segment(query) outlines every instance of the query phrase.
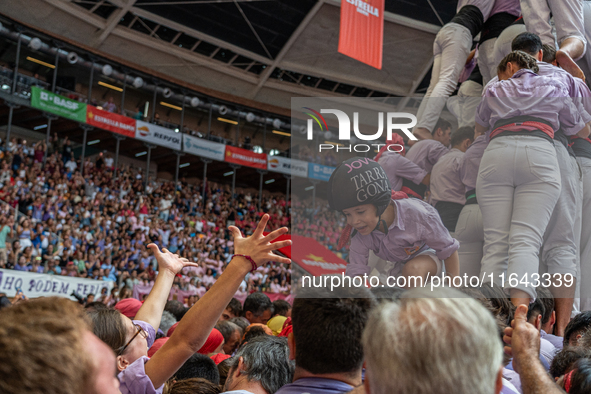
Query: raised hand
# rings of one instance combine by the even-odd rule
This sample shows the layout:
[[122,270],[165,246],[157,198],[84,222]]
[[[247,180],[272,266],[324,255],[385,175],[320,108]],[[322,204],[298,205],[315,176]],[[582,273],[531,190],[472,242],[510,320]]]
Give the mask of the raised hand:
[[234,250],[235,254],[242,254],[250,256],[254,260],[258,267],[270,261],[287,264],[292,263],[290,259],[275,255],[272,251],[291,245],[291,240],[272,243],[271,242],[281,235],[288,232],[287,228],[283,227],[272,232],[265,236],[262,235],[269,219],[269,215],[264,214],[251,237],[244,238],[238,228],[230,225],[229,229],[234,238]]
[[164,247],[161,252],[156,244],[152,243],[147,246],[154,254],[158,263],[159,270],[167,270],[171,272],[176,275],[178,273],[184,268],[189,266],[198,267],[199,265],[185,258],[181,258],[178,254],[174,254],[169,251]]
[[522,366],[526,366],[533,360],[537,360],[539,356],[540,346],[540,334],[536,328],[531,324],[527,322],[527,316],[528,308],[525,304],[517,307],[511,326],[505,329],[503,340],[508,346],[504,347],[505,353],[513,357],[513,367],[518,374]]

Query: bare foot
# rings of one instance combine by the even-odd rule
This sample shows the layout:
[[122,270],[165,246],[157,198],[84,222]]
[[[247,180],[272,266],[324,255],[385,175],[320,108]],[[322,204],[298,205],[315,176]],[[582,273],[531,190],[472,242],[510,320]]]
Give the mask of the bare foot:
[[579,79],[585,80],[585,76],[583,72],[570,56],[568,53],[562,50],[558,50],[556,53],[556,60],[559,66],[569,73],[574,77],[581,78]]

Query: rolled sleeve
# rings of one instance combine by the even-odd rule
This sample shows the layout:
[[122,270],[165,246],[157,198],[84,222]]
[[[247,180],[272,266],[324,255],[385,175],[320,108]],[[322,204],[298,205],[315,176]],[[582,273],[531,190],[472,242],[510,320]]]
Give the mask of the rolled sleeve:
[[416,184],[420,184],[423,180],[427,174],[427,172],[417,165],[411,161],[401,156],[399,159],[399,165],[397,169],[397,175],[401,177],[409,180]]
[[459,242],[450,236],[449,231],[444,226],[438,214],[437,213],[428,215],[423,225],[423,239],[429,247],[435,250],[437,256],[440,260],[444,260],[450,257],[453,253],[459,249]]
[[149,324],[143,321],[137,320],[133,320],[133,323],[141,327],[148,335],[146,339],[147,339],[148,348],[150,348],[153,344],[155,340],[156,332],[154,328]]
[[164,385],[155,389],[150,379],[145,372],[145,365],[149,360],[147,356],[142,356],[127,367],[126,369],[119,373],[118,378],[120,382],[120,390],[121,394],[162,394]]

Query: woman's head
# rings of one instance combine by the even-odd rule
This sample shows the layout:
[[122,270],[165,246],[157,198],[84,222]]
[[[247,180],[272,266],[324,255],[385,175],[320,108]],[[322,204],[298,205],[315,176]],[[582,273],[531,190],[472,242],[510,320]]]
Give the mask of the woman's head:
[[510,53],[499,63],[497,70],[499,80],[506,80],[512,77],[518,70],[523,69],[528,69],[536,73],[539,71],[536,59],[530,55],[522,51],[518,50]]
[[123,371],[132,363],[143,356],[147,356],[147,334],[140,326],[133,323],[131,319],[123,315],[119,311],[112,309],[103,309],[88,312],[92,322],[93,332],[114,351],[117,357],[117,366],[119,371]]

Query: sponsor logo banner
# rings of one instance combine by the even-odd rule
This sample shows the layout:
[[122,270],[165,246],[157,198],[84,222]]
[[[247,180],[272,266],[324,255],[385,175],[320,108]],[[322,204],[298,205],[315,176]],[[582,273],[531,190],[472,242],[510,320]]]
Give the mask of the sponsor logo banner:
[[287,174],[303,177],[308,177],[308,163],[301,160],[291,159],[283,157],[275,156],[269,156],[267,159],[268,166],[268,170],[277,172]]
[[182,135],[181,133],[177,133],[173,130],[138,120],[136,123],[136,127],[135,138],[172,149],[180,151],[181,149],[181,141]]
[[255,153],[251,151],[236,147],[226,146],[225,161],[228,162],[251,167],[262,169],[267,169],[267,155],[263,154]]
[[335,168],[335,167],[326,166],[318,164],[309,163],[308,168],[309,168],[308,177],[314,179],[325,181],[329,181],[331,175]]
[[134,138],[136,131],[136,120],[131,118],[99,109],[93,106],[88,105],[87,110],[87,118],[86,123],[102,129]]
[[24,295],[30,298],[53,296],[57,296],[76,299],[70,296],[74,290],[83,296],[91,293],[99,295],[104,287],[107,289],[107,294],[109,294],[115,282],[107,281],[102,281],[57,275],[41,274],[14,270],[0,269],[0,292],[6,293],[8,297],[14,297],[16,294],[16,288],[20,287]]
[[38,109],[66,118],[83,123],[87,122],[86,121],[87,104],[76,101],[63,96],[58,95],[35,86],[31,86],[31,106]]
[[224,161],[225,145],[223,144],[213,142],[194,137],[184,134],[183,137],[183,151],[187,153],[220,161]]
[[341,53],[378,69],[382,68],[383,31],[384,27],[384,0],[345,0],[341,2],[341,9],[339,42],[338,51]]

